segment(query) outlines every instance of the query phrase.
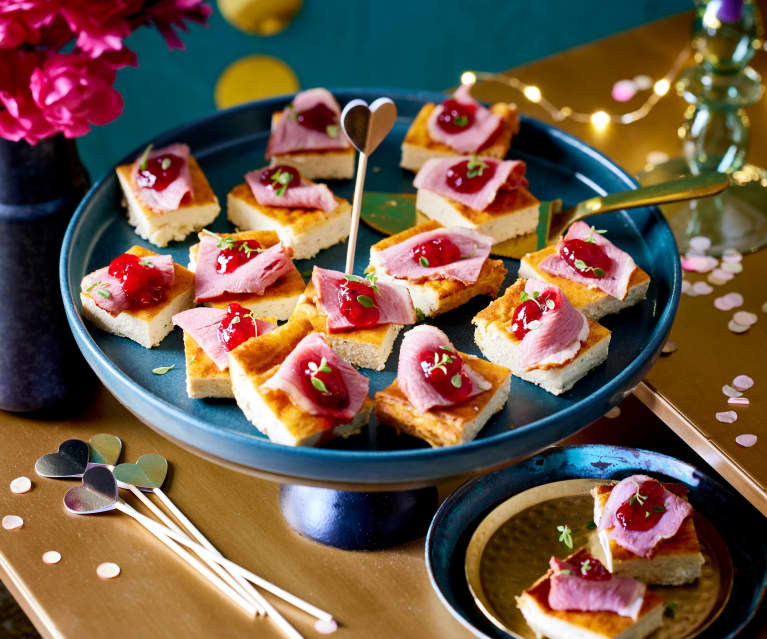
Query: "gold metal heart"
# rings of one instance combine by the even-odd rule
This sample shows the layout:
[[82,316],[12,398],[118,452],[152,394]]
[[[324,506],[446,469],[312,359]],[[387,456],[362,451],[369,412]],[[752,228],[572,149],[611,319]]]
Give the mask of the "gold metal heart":
[[341,124],[345,134],[356,149],[365,155],[369,155],[376,149],[392,128],[396,120],[397,114],[396,106],[390,98],[383,97],[377,99],[369,106],[362,100],[357,99],[349,102],[345,107],[341,115]]
[[65,507],[71,512],[79,514],[89,514],[107,511],[113,509],[118,500],[118,488],[112,472],[104,466],[96,466],[89,469],[84,473],[82,484],[69,490],[64,497]]
[[122,448],[122,441],[117,437],[110,434],[101,433],[97,434],[90,438],[89,442],[90,456],[90,463],[95,464],[100,464],[112,466],[116,464],[121,454]]
[[140,488],[152,489],[161,487],[165,480],[168,468],[167,460],[159,454],[152,453],[141,456],[135,464],[125,463],[116,466],[114,470],[114,475],[116,479],[124,484],[130,484]]

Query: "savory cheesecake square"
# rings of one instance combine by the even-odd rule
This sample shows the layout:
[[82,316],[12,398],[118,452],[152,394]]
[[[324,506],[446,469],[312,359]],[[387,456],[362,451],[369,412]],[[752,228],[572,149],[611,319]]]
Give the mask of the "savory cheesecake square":
[[384,239],[371,246],[370,253],[370,264],[366,271],[375,274],[380,281],[405,286],[409,291],[414,307],[418,309],[427,317],[435,316],[457,308],[478,295],[487,295],[493,298],[497,296],[507,272],[502,260],[486,260],[477,280],[470,285],[454,279],[440,279],[417,281],[393,277],[382,269],[377,259],[379,253],[422,233],[442,228],[440,222],[430,220]]
[[[402,145],[401,167],[413,171],[418,171],[428,159],[439,157],[448,157],[460,155],[456,151],[446,144],[433,140],[429,134],[427,123],[437,105],[433,103],[427,103],[422,107],[408,130]],[[478,151],[481,155],[501,159],[505,157],[510,147],[512,136],[518,132],[520,120],[516,104],[497,103],[490,107],[490,111],[500,117],[502,121],[502,128],[498,135],[491,139],[489,144]]]
[[[244,294],[226,294],[204,303],[207,306],[224,309],[231,303],[235,302],[249,309],[258,318],[273,318],[279,320],[288,320],[305,288],[305,283],[298,269],[293,265],[291,270],[268,287],[262,295]],[[275,231],[240,231],[242,232],[218,234],[222,238],[229,238],[236,242],[254,240],[264,248],[268,248],[279,243],[280,239]],[[199,249],[199,244],[193,244],[189,250],[189,268],[193,273],[196,269],[197,260]]]
[[[167,291],[164,301],[142,308],[124,310],[115,315],[96,305],[96,297],[99,293],[99,287],[95,284],[87,284],[93,277],[95,272],[88,275],[82,280],[80,296],[84,318],[103,330],[130,339],[147,348],[157,346],[173,328],[172,319],[173,315],[194,306],[194,275],[184,267],[174,263],[174,279]],[[139,246],[132,246],[126,253],[142,258],[158,255],[152,251]]]
[[[598,537],[605,556],[607,568],[615,574],[631,577],[648,584],[671,585],[682,585],[691,582],[701,576],[702,566],[705,562],[695,527],[693,517],[687,516],[674,536],[659,542],[652,557],[647,558],[635,554],[622,546],[608,536],[608,531],[599,531]],[[605,506],[615,484],[595,486],[591,491],[594,501],[594,521],[598,524],[601,519]],[[686,501],[686,489],[682,483],[664,483],[663,487]]]
[[433,447],[449,446],[472,441],[480,430],[495,413],[501,410],[507,401],[510,390],[510,370],[465,353],[459,353],[465,365],[472,369],[490,383],[489,389],[466,400],[462,403],[451,407],[436,407],[424,412],[419,411],[410,401],[395,379],[390,386],[375,394],[375,413],[379,422],[426,441]]
[[308,412],[293,402],[287,393],[279,389],[265,389],[260,387],[275,374],[284,360],[303,339],[312,332],[312,325],[306,319],[293,320],[270,332],[245,342],[229,353],[230,371],[233,391],[238,404],[248,420],[273,442],[290,446],[313,446],[338,436],[344,437],[357,433],[368,421],[373,408],[373,401],[367,397],[354,417],[348,422]]
[[346,200],[336,196],[337,207],[328,213],[320,209],[284,208],[260,205],[247,183],[243,182],[232,189],[227,198],[227,217],[237,228],[251,230],[268,230],[275,231],[284,245],[292,247],[294,259],[308,259],[313,257],[321,250],[342,242],[348,237],[351,219],[351,204]]
[[122,190],[124,204],[127,208],[129,223],[134,226],[138,235],[144,239],[159,247],[166,247],[170,241],[183,241],[190,233],[200,230],[212,222],[220,211],[219,202],[195,158],[190,155],[188,161],[192,185],[192,191],[183,198],[177,210],[165,211],[154,210],[139,198],[132,164],[119,165],[115,170]]
[[487,359],[510,369],[515,376],[540,386],[552,394],[559,395],[571,388],[592,369],[604,362],[607,358],[611,332],[592,320],[588,320],[589,330],[588,337],[582,342],[578,351],[573,357],[560,364],[544,364],[527,369],[519,364],[519,350],[521,342],[508,328],[525,289],[525,280],[519,279],[505,291],[505,293],[472,319],[475,329],[475,342]]
[[228,370],[220,370],[198,343],[185,331],[183,337],[186,371],[186,387],[188,396],[193,399],[208,398],[234,398],[230,376]]

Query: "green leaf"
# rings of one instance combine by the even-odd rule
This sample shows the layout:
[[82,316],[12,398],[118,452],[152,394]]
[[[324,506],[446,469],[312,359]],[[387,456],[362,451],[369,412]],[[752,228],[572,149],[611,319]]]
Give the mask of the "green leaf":
[[587,269],[587,265],[586,264],[583,260],[577,259],[573,262],[575,266],[578,270],[583,271]]
[[148,268],[154,268],[154,264],[150,261],[145,259],[146,260],[142,260],[138,263],[143,267]]
[[152,369],[152,373],[156,375],[163,375],[167,373],[171,370],[175,368],[175,365],[168,365],[170,366],[165,366],[159,367]]
[[325,130],[327,135],[332,138],[336,138],[338,136],[339,130],[339,126],[337,125],[327,125]]
[[421,322],[425,320],[426,318],[425,314],[423,312],[420,308],[416,307],[413,309],[415,310],[416,318],[417,322]]
[[331,367],[329,366],[325,357],[322,357],[321,360],[318,370],[318,372],[331,373],[332,371]]
[[635,495],[631,497],[630,497],[629,501],[629,505],[631,505],[633,506],[636,501],[636,497]]
[[650,517],[650,513],[649,511],[645,511],[645,518],[649,518]]
[[148,157],[154,144],[149,144],[144,150],[139,158],[138,164],[140,170],[146,170],[147,168]]
[[603,277],[605,276],[605,272],[602,268],[598,267],[594,267],[596,268],[593,268],[594,274],[599,278]]
[[540,292],[538,291],[534,291],[532,295],[533,299],[537,299],[540,295]]
[[560,574],[571,575],[572,573],[573,572],[569,569],[564,569],[560,571]]
[[581,564],[581,572],[584,576],[588,573],[591,568],[591,561],[592,560],[588,559]]
[[555,529],[561,533],[558,540],[571,550],[573,549],[572,530],[566,525],[560,525]]
[[527,292],[523,291],[522,291],[520,295],[521,302],[522,301],[527,301],[531,298],[530,297]]
[[665,512],[666,510],[664,506],[655,506],[654,508],[653,506],[653,511],[661,513]]
[[586,525],[586,529],[591,530],[593,530],[597,528],[597,527],[596,523],[592,520],[590,520]]
[[676,603],[670,603],[668,604],[667,604],[664,612],[665,616],[666,616],[670,618],[675,618],[676,607]]
[[455,374],[451,379],[451,384],[456,388],[460,388],[462,385],[462,379],[460,374]]
[[429,263],[428,259],[422,256],[419,258],[419,262],[421,266],[425,268],[428,267],[429,267]]
[[104,289],[98,289],[97,292],[100,296],[107,299],[111,297],[111,293],[108,290]]
[[234,239],[230,236],[221,237],[217,245],[217,248],[222,249],[236,249],[236,243]]
[[482,176],[485,169],[489,166],[482,160],[473,155],[469,161],[467,165],[467,178],[474,178],[480,176]]
[[453,347],[446,345],[440,345],[439,348],[447,351],[451,353],[455,353],[455,351]]
[[452,122],[457,126],[462,127],[466,126],[468,123],[468,117],[464,115],[454,117]]
[[166,170],[171,167],[172,162],[171,162],[170,158],[166,157],[162,159],[161,164],[161,168],[162,170]]
[[367,295],[358,295],[356,299],[359,304],[365,308],[375,308],[375,304],[371,297]]
[[86,289],[86,292],[90,292],[91,290],[97,286],[102,285],[102,281],[98,281],[94,283]]
[[320,392],[324,394],[328,394],[328,390],[324,382],[316,377],[312,376],[311,379],[312,386]]
[[301,272],[302,277],[307,278],[311,278],[313,273],[313,271],[311,270],[305,270]]
[[366,274],[365,278],[370,284],[371,288],[374,292],[378,292],[378,289],[376,285],[376,280],[377,282],[378,277],[375,272],[371,272]]

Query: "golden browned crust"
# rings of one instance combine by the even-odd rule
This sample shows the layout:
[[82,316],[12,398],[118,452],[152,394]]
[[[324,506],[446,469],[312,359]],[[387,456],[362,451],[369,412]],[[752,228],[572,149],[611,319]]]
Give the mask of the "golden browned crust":
[[[185,291],[193,289],[194,285],[194,274],[190,271],[174,262],[174,281],[167,290],[165,301],[146,308],[121,311],[124,313],[144,322],[151,322],[165,307],[169,302]],[[137,245],[134,245],[124,253],[132,254],[141,258],[158,255],[157,253]],[[88,291],[81,291],[81,294],[86,295],[95,301],[95,299]],[[119,314],[112,314],[115,316]]]
[[448,408],[435,408],[425,412],[419,412],[410,402],[395,379],[389,387],[375,394],[375,414],[380,422],[401,431],[425,440],[434,447],[458,444],[463,441],[462,436],[467,423],[473,421],[489,402],[500,385],[507,381],[511,373],[508,369],[465,353],[460,353],[465,363],[492,384],[490,389],[471,398],[460,405]]
[[[498,103],[491,106],[490,111],[502,118],[502,132],[490,140],[490,144],[480,149],[481,154],[486,156],[504,158],[511,144],[512,135],[518,133],[520,119],[516,105],[504,103]],[[459,154],[450,147],[431,138],[428,132],[427,122],[432,112],[437,106],[433,103],[427,103],[420,110],[410,127],[402,144],[417,146],[446,153]]]
[[215,363],[205,352],[189,333],[183,332],[183,338],[184,344],[185,360],[187,375],[190,379],[229,379],[229,374],[227,370],[221,371]]
[[315,227],[324,224],[330,219],[345,213],[351,206],[347,200],[333,195],[338,205],[335,209],[327,213],[320,209],[284,208],[265,206],[258,203],[247,183],[241,183],[233,188],[228,197],[237,198],[252,208],[257,209],[259,213],[272,219],[281,226],[289,227],[297,234],[302,234]]
[[[266,289],[262,295],[242,294],[226,294],[218,298],[205,302],[206,306],[225,309],[231,302],[237,302],[244,306],[254,302],[285,297],[294,297],[301,294],[305,287],[305,283],[297,268],[294,264],[291,270]],[[280,242],[276,231],[260,231],[244,231],[236,233],[221,233],[221,237],[230,237],[238,241],[245,240],[256,240],[266,249]],[[199,250],[199,243],[190,246],[190,261],[196,263]]]
[[[315,332],[327,333],[327,317],[323,312],[311,279],[305,289],[303,299],[298,303],[291,316],[290,320],[304,319],[310,322]],[[335,336],[341,337],[345,340],[380,346],[386,339],[390,325],[386,324],[375,327],[349,330],[332,334]]]
[[[529,588],[522,593],[533,599],[547,615],[561,620],[569,624],[609,637],[617,636],[636,623],[631,618],[622,616],[614,612],[604,611],[585,612],[577,611],[564,611],[551,609],[548,603],[550,580],[554,571],[550,569]],[[639,619],[658,606],[663,604],[663,599],[657,594],[647,589],[639,615]],[[586,548],[581,548],[563,560],[578,563],[588,554]]]
[[[672,537],[658,543],[651,558],[668,556],[697,555],[701,552],[699,541],[692,516],[685,519],[676,534]],[[640,560],[645,558],[635,554],[620,545],[613,539],[609,539],[610,551],[614,561]],[[595,486],[591,492],[600,511],[604,509],[610,494],[616,484]],[[678,496],[686,500],[687,489],[683,484],[675,483],[663,483],[664,487]]]
[[[214,193],[210,186],[208,181],[194,157],[190,155],[188,160],[189,164],[190,175],[192,183],[192,193],[183,198],[177,210],[182,211],[187,208],[216,203],[216,198]],[[138,191],[132,171],[132,164],[119,165],[116,170],[126,181],[136,194]],[[159,211],[148,207],[137,195],[136,199],[146,216],[155,216],[162,215],[169,211]]]
[[[561,277],[552,275],[539,268],[540,262],[547,257],[556,253],[557,249],[555,245],[533,253],[528,253],[522,259],[530,265],[541,279],[557,286],[561,289],[576,308],[582,308],[601,301],[610,296],[599,288],[592,288],[577,282]],[[637,266],[630,276],[627,290],[650,280],[650,276]]]
[[465,205],[448,198],[451,204],[462,216],[476,225],[480,225],[498,217],[512,215],[517,212],[539,204],[539,200],[524,188],[521,187],[511,192],[503,192],[491,203],[487,209],[480,211],[471,208]]
[[[293,151],[283,152],[275,155],[274,157],[288,156],[293,155],[321,155],[330,157],[331,156],[347,156],[354,155],[355,151],[353,147],[350,146],[346,149],[331,149],[305,150],[297,149]],[[273,112],[272,117],[271,127],[272,131],[283,116],[282,112]],[[266,159],[270,159],[270,155],[266,155]]]

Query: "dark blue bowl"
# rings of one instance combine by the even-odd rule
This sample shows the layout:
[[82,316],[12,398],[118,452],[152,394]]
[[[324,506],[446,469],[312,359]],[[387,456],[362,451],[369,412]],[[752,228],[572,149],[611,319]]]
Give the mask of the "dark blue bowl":
[[427,536],[425,551],[427,567],[432,585],[443,603],[457,619],[475,635],[484,639],[509,639],[509,635],[490,622],[476,606],[468,587],[464,568],[467,547],[473,533],[490,511],[512,496],[535,486],[575,478],[622,478],[637,473],[648,473],[660,479],[682,482],[689,488],[688,497],[694,508],[712,524],[727,544],[734,568],[733,589],[722,613],[700,637],[711,639],[728,639],[737,635],[753,617],[763,599],[767,585],[767,520],[744,499],[729,488],[690,465],[671,457],[650,451],[602,445],[555,447],[520,464],[467,482],[445,500],[434,517]]
[[[642,379],[657,356],[672,323],[680,294],[681,274],[676,245],[670,229],[656,207],[600,215],[595,222],[653,278],[646,301],[602,322],[613,331],[609,359],[562,397],[557,397],[514,377],[507,408],[492,419],[473,443],[432,450],[419,441],[373,424],[356,437],[332,442],[324,448],[293,448],[271,443],[247,422],[233,401],[189,400],[184,389],[184,362],[180,329],[166,338],[160,346],[149,351],[128,340],[105,333],[83,323],[78,293],[82,275],[104,265],[135,243],[150,247],[133,232],[121,210],[119,186],[112,171],[94,185],[74,215],[62,247],[60,271],[61,286],[69,323],[83,354],[110,391],[139,418],[169,438],[205,456],[243,470],[284,480],[363,487],[427,484],[441,478],[498,467],[567,436],[605,413]],[[540,199],[562,198],[569,205],[592,196],[634,188],[637,184],[627,173],[589,146],[553,127],[525,117],[508,156],[526,161],[532,190]],[[226,110],[153,139],[156,147],[179,140],[189,144],[222,203],[246,171],[262,166],[272,112],[291,100],[285,96]],[[366,184],[370,191],[412,192],[412,174],[399,169],[399,147],[409,124],[424,103],[443,99],[442,94],[365,89],[335,90],[341,104],[358,97],[370,101],[384,94],[394,98],[400,114],[392,132],[371,158]],[[488,303],[487,298],[479,298],[433,322],[447,333],[459,349],[477,354],[469,319]],[[356,265],[358,273],[367,265],[368,247],[382,236],[363,225],[360,229]],[[369,373],[372,393],[387,386],[395,376],[398,343],[385,371]],[[343,271],[345,249],[343,244],[321,252],[313,263]],[[192,237],[165,250],[181,265],[188,262],[188,247],[197,240]],[[332,185],[338,193],[350,199],[354,187],[350,181]],[[515,280],[519,261],[505,260],[509,271],[506,286]],[[175,363],[175,369],[163,376],[152,375],[151,369]],[[231,230],[223,213],[211,228],[218,230]],[[310,261],[298,262],[301,271],[312,268]],[[144,145],[126,157],[133,159]]]

